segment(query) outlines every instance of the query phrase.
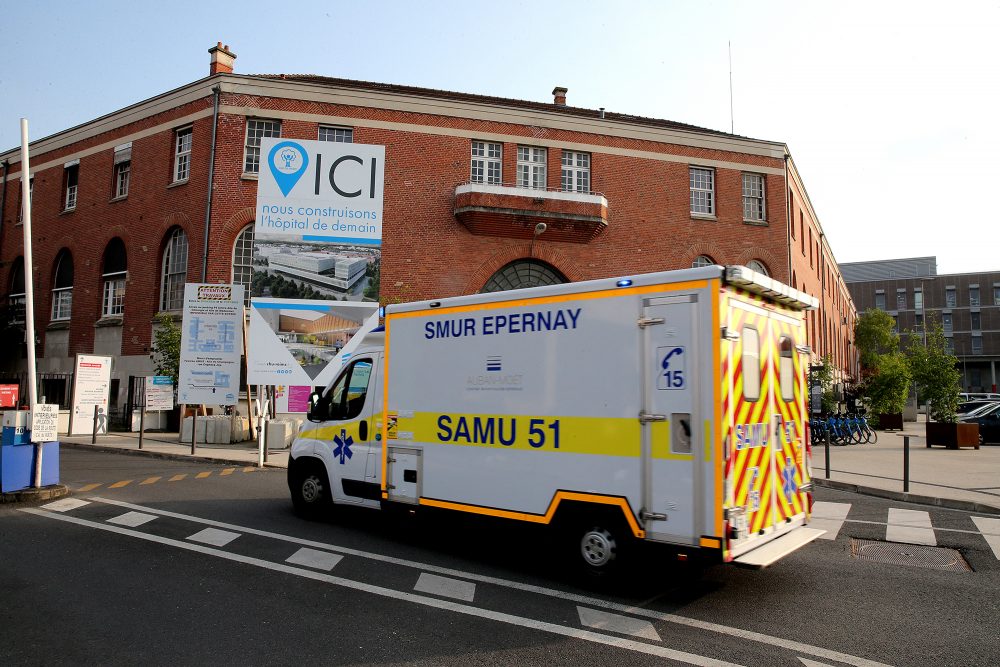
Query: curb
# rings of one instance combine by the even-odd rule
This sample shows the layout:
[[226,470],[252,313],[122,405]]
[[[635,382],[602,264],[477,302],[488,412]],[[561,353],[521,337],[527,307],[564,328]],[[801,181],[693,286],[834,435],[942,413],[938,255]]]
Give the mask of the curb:
[[[195,462],[237,466],[250,466],[257,467],[257,461],[249,462],[244,460],[220,458],[186,454],[177,454],[134,449],[125,449],[85,443],[77,443],[61,441],[59,446],[106,453],[110,453],[134,456],[141,456],[166,460]],[[263,468],[286,469],[287,465],[265,462]]]
[[33,488],[9,492],[0,494],[0,504],[40,502],[59,498],[69,494],[69,489],[66,485],[57,484],[39,488]]
[[943,508],[987,514],[1000,514],[1000,507],[977,502],[920,495],[911,493],[871,487],[814,477],[811,482],[815,485],[833,489],[905,502],[929,505]]

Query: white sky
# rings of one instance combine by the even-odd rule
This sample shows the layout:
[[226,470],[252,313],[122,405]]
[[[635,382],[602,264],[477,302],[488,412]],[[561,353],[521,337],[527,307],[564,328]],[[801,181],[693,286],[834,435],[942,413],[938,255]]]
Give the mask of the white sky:
[[839,262],[937,255],[939,273],[997,270],[997,210],[990,204],[1000,176],[1000,132],[997,128],[1000,2],[799,1],[793,2],[528,0],[501,3],[312,0],[290,3],[243,1],[235,4],[198,2],[144,3],[1,0],[0,42],[6,46],[0,77],[0,151],[19,146],[19,119],[27,116],[34,140],[206,76],[209,47],[222,39],[237,54],[236,73],[308,73],[550,102],[553,86],[567,86],[570,105],[662,118],[728,131],[730,127],[728,43],[732,44],[735,133],[788,144]]

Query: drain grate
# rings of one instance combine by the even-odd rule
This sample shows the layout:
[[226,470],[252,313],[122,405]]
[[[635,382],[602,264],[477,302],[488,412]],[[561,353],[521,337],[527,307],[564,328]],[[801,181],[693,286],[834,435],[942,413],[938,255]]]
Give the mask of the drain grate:
[[963,572],[969,572],[973,570],[957,550],[947,548],[857,539],[851,539],[851,556],[857,559],[894,565],[905,565]]

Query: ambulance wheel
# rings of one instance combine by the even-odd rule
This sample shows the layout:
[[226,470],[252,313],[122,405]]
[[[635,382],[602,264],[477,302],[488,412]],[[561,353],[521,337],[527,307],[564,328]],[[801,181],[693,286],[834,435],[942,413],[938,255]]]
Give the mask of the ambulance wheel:
[[626,533],[620,525],[621,522],[611,517],[597,517],[596,520],[577,523],[573,535],[575,543],[576,559],[582,571],[588,576],[601,577],[616,575],[620,572],[627,553],[631,536]]
[[306,459],[290,462],[288,474],[289,484],[293,506],[297,514],[305,518],[317,518],[330,509],[331,500],[330,486],[324,466],[320,461]]

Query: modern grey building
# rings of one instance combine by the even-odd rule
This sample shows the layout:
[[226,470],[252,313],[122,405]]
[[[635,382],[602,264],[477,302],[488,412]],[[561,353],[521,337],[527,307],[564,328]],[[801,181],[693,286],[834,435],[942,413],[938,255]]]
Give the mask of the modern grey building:
[[894,318],[898,332],[912,331],[922,333],[926,316],[932,313],[941,320],[951,350],[959,359],[964,391],[997,391],[997,367],[1000,360],[1000,271],[937,275],[935,257],[915,258],[841,264],[841,270],[850,293],[860,313],[872,308],[884,310]]

